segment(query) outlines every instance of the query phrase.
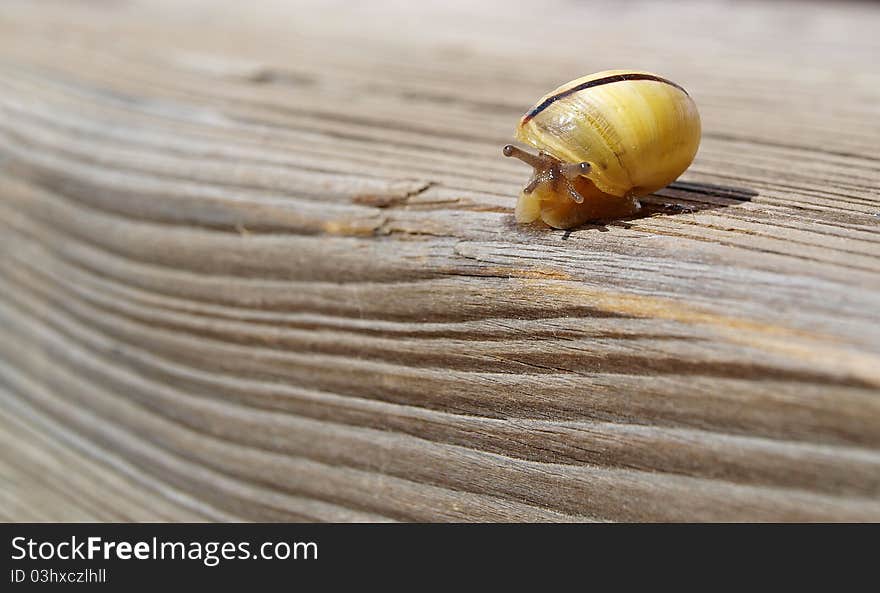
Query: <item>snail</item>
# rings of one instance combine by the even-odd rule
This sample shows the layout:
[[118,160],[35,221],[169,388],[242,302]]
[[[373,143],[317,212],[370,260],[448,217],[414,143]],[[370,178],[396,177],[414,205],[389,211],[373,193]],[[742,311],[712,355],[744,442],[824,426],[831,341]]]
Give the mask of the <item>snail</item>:
[[638,198],[666,186],[682,174],[692,163],[700,143],[701,123],[695,103],[682,86],[646,71],[610,70],[584,76],[561,86],[542,98],[521,118],[515,133],[516,139],[537,149],[537,156],[508,143],[502,151],[505,156],[518,158],[534,168],[534,174],[519,196],[515,214],[518,222],[527,223],[541,220],[551,227],[565,229],[577,226],[589,220],[622,218],[636,214],[641,207]]

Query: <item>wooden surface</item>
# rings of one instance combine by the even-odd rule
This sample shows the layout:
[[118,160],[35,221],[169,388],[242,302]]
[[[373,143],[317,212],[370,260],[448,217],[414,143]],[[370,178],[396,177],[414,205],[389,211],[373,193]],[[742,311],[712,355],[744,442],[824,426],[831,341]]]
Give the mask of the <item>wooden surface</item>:
[[[0,22],[0,517],[21,520],[880,520],[880,38],[880,6],[875,4],[551,2],[336,3],[109,1],[3,2]],[[687,87],[702,111],[705,137],[695,163],[679,182],[648,199],[652,216],[563,232],[515,225],[511,208],[529,170],[500,156],[519,116],[545,91],[586,72],[618,67],[653,70]]]

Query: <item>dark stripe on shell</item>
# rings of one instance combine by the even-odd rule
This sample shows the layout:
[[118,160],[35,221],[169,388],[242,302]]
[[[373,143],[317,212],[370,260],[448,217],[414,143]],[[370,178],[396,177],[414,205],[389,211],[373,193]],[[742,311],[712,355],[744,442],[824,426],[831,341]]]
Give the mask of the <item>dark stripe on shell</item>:
[[585,89],[612,83],[633,80],[644,80],[660,82],[667,84],[679,89],[687,95],[686,90],[677,84],[664,78],[649,74],[639,73],[630,73],[626,74],[619,74],[588,81],[564,90],[554,95],[549,97],[535,107],[522,118],[522,123],[524,124],[558,100]]

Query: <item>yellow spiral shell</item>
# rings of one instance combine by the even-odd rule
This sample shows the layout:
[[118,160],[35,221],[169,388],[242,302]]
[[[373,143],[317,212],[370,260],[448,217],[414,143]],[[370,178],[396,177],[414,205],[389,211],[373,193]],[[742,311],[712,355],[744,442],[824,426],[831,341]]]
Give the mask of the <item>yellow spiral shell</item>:
[[[559,191],[553,172],[549,172],[521,196],[516,215],[521,222],[529,222],[539,217],[552,226],[567,228],[604,214],[625,214],[638,208],[636,197],[649,194],[667,185],[683,173],[693,161],[700,143],[701,125],[696,105],[686,91],[673,82],[651,73],[628,70],[610,70],[582,77],[561,86],[542,98],[521,120],[516,130],[516,139],[538,149],[562,165],[569,163],[585,163],[583,176],[568,179],[573,182],[568,191]],[[583,197],[580,204],[571,198],[571,186],[576,190],[573,195]],[[536,166],[536,179],[542,174]]]

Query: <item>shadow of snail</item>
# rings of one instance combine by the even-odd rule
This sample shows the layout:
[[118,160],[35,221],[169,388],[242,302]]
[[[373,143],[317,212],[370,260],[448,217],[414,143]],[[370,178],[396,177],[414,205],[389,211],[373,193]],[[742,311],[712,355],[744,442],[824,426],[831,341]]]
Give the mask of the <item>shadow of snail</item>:
[[[600,232],[606,232],[610,230],[607,226],[620,226],[629,229],[627,222],[655,216],[671,216],[688,215],[700,212],[721,209],[748,202],[760,194],[756,191],[749,188],[714,184],[676,181],[652,194],[639,199],[640,207],[636,212],[628,213],[618,217],[606,217],[586,221],[576,226],[564,230],[563,240],[575,231],[594,230]],[[523,227],[512,214],[507,220],[506,227]],[[537,230],[543,228],[550,231],[545,224],[537,221],[526,225]]]

